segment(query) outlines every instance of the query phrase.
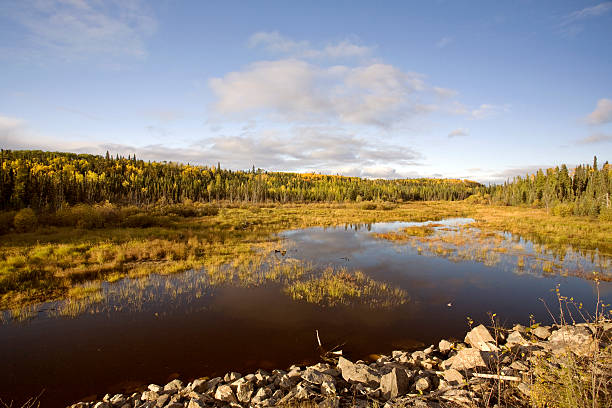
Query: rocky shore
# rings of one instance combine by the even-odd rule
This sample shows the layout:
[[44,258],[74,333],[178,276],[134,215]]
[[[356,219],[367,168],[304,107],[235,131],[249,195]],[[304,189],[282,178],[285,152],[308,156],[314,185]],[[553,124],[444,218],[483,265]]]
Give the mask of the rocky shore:
[[[596,326],[591,324],[526,327],[516,325],[510,330],[490,329],[481,324],[469,331],[462,342],[443,341],[419,351],[393,351],[391,356],[380,356],[375,362],[351,361],[339,355],[328,354],[324,361],[308,367],[292,366],[286,370],[258,371],[250,374],[228,373],[223,377],[197,379],[187,384],[177,379],[165,385],[150,384],[146,391],[129,395],[106,395],[102,401],[75,403],[70,408],[129,408],[274,407],[466,407],[503,405],[530,406],[530,398],[538,379],[534,375],[535,366],[562,367],[568,356],[577,361],[593,359],[609,346],[612,335],[612,323],[606,321]],[[608,378],[605,391],[610,391],[610,374],[604,361],[597,374]]]

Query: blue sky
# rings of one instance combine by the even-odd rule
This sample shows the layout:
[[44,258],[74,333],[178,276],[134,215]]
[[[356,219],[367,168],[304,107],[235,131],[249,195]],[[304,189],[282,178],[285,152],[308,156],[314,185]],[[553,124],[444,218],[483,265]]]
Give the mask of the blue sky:
[[494,183],[542,167],[590,162],[595,154],[601,162],[611,159],[612,147],[612,2],[600,1],[405,1],[391,2],[326,1],[292,2],[282,1],[234,2],[103,0],[4,1],[0,5],[0,145],[5,148],[28,148],[95,153],[134,154],[143,159],[213,164],[240,170],[254,166],[270,170],[309,171],[371,177],[456,177]]

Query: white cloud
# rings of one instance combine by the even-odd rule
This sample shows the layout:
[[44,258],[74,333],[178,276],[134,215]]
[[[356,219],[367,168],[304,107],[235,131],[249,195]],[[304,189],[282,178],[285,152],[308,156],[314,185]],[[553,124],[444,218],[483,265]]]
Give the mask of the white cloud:
[[316,48],[311,45],[309,41],[296,41],[277,32],[256,32],[249,38],[248,43],[250,47],[261,47],[270,53],[283,54],[287,56],[297,58],[342,58],[365,57],[371,54],[373,47],[365,46],[356,44],[348,40],[328,44],[320,48]]
[[403,71],[391,65],[379,63],[356,67],[340,66],[326,67],[295,59],[282,60],[257,62],[246,67],[243,71],[231,72],[220,78],[211,78],[208,83],[216,96],[215,110],[222,114],[253,113],[260,112],[277,114],[287,120],[335,120],[345,123],[388,126],[413,115],[426,113],[437,108],[422,101],[434,94],[424,82],[422,75]]
[[498,114],[509,111],[509,106],[505,105],[501,106],[500,105],[486,104],[482,104],[477,108],[471,110],[470,114],[473,119],[483,119],[498,115]]
[[436,47],[439,48],[443,48],[452,43],[455,40],[451,37],[443,37],[436,43]]
[[443,98],[450,98],[454,97],[458,95],[458,91],[451,89],[438,87],[434,87],[433,90],[438,97]]
[[597,125],[612,122],[612,99],[603,98],[597,101],[597,105],[594,111],[588,115],[586,119],[589,124]]
[[450,132],[448,135],[449,138],[465,136],[468,136],[469,134],[469,129],[459,128]]
[[89,2],[78,0],[54,0],[46,1],[24,0],[11,5],[6,5],[1,9],[4,13],[23,26],[28,32],[23,44],[17,44],[13,52],[18,53],[28,53],[32,55],[43,55],[64,60],[80,60],[93,56],[102,57],[141,57],[147,54],[144,39],[155,31],[156,21],[150,14],[141,0],[114,0],[102,2],[98,1]]
[[4,148],[15,149],[39,149],[55,151],[68,151],[97,154],[103,154],[108,151],[122,155],[134,154],[143,159],[148,160],[188,162],[195,164],[214,164],[220,161],[224,168],[237,169],[247,169],[254,166],[274,171],[319,171],[330,174],[338,174],[369,177],[398,177],[403,175],[395,169],[418,164],[422,157],[419,153],[408,147],[358,137],[339,128],[330,126],[303,126],[285,130],[271,129],[239,135],[224,135],[208,137],[183,148],[169,147],[164,141],[169,135],[167,130],[152,126],[145,128],[149,133],[159,139],[162,143],[139,146],[103,142],[85,138],[70,141],[36,134],[28,129],[26,123],[16,118],[0,116],[0,143]]
[[578,144],[589,144],[608,143],[612,142],[612,134],[596,133],[582,139],[578,140]]

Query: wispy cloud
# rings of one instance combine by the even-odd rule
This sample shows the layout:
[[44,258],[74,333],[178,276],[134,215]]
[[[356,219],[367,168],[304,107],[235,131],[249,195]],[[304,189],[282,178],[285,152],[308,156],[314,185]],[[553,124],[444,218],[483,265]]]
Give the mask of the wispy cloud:
[[596,133],[594,133],[594,134],[578,140],[578,144],[590,144],[611,143],[612,141],[612,134]]
[[483,119],[495,116],[501,113],[508,112],[510,109],[509,105],[480,104],[480,106],[472,110],[471,110],[470,114],[473,119]]
[[584,8],[571,13],[562,18],[560,25],[560,32],[565,35],[572,36],[576,35],[582,31],[587,20],[605,15],[612,11],[612,2],[609,1],[603,2],[594,6]]
[[589,114],[586,118],[587,123],[594,125],[597,125],[612,122],[612,99],[603,98],[597,101],[597,105],[594,111]]
[[447,46],[453,42],[455,40],[451,37],[446,36],[446,37],[441,38],[438,42],[437,40],[436,47],[439,48],[443,48]]
[[21,25],[28,32],[22,43],[14,45],[13,53],[26,53],[32,56],[41,56],[70,61],[86,59],[92,57],[118,58],[129,57],[142,57],[147,54],[145,39],[156,30],[156,21],[147,8],[145,3],[140,0],[116,0],[87,2],[83,0],[52,0],[46,1],[24,0],[0,7],[2,12]]
[[468,136],[469,134],[469,129],[459,128],[450,132],[448,135],[449,138],[459,137],[464,136]]
[[356,44],[348,39],[334,43],[330,43],[318,48],[313,46],[309,41],[296,41],[275,31],[273,32],[258,32],[254,34],[249,38],[248,43],[250,47],[261,47],[269,52],[297,58],[341,58],[364,57],[369,56],[372,52],[374,47],[367,46]]

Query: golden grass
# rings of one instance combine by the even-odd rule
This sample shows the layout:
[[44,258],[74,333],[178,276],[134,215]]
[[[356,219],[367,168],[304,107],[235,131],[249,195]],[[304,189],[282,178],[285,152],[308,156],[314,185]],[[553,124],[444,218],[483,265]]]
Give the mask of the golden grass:
[[[69,227],[40,227],[34,232],[5,234],[0,243],[0,310],[41,301],[68,297],[70,289],[89,281],[116,281],[125,277],[144,277],[152,273],[169,274],[202,267],[212,270],[228,263],[243,269],[241,274],[246,276],[255,266],[249,264],[262,246],[274,246],[277,239],[276,233],[284,230],[317,226],[355,225],[391,221],[426,221],[454,217],[474,217],[479,229],[497,240],[495,231],[502,230],[533,240],[544,248],[564,252],[570,246],[587,252],[597,249],[600,255],[612,256],[612,221],[598,220],[585,217],[558,217],[549,215],[543,210],[518,207],[502,207],[475,205],[463,202],[415,202],[388,206],[378,205],[376,209],[364,209],[361,203],[330,204],[326,203],[245,206],[241,207],[224,204],[217,215],[188,218],[179,217],[161,226],[142,228],[115,227],[100,229],[88,229]],[[428,246],[426,242],[417,246],[424,252],[429,251],[446,256],[453,256],[453,251],[443,245]],[[418,227],[409,232],[413,238],[430,239],[430,230]],[[463,239],[458,233],[454,240]]]

